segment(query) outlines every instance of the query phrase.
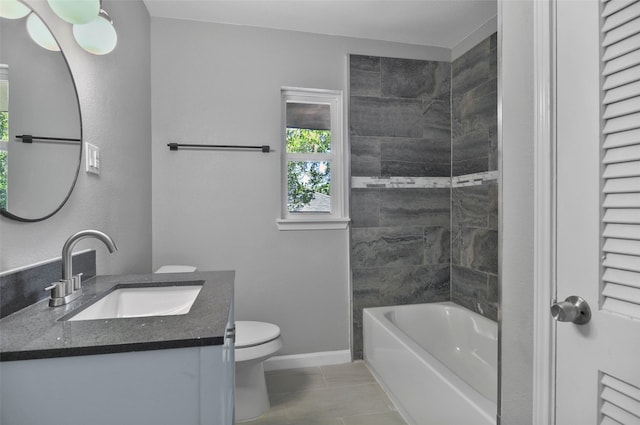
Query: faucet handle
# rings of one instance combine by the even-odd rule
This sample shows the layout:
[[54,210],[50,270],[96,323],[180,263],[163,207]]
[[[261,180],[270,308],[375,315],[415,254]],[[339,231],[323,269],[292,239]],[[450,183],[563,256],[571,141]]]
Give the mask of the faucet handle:
[[73,285],[73,290],[76,291],[80,289],[81,289],[82,281],[82,277],[83,273],[78,273],[72,277]]
[[54,282],[49,286],[43,289],[46,291],[52,291],[51,294],[51,298],[61,298],[65,296],[65,282],[63,281],[57,281],[59,282]]

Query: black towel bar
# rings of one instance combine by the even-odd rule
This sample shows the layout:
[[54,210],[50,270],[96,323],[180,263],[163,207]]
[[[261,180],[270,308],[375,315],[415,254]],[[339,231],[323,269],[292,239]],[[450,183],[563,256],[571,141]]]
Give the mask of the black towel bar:
[[33,141],[40,141],[63,142],[81,142],[81,139],[73,138],[69,138],[47,137],[35,136],[24,134],[26,135],[18,135],[14,136],[18,139],[21,139],[23,143],[33,143]]
[[231,145],[216,145],[194,144],[168,143],[167,145],[171,151],[177,151],[180,147],[199,148],[208,148],[231,149],[239,149],[244,150],[249,149],[254,150],[260,150],[265,153],[270,152],[270,145],[253,146]]

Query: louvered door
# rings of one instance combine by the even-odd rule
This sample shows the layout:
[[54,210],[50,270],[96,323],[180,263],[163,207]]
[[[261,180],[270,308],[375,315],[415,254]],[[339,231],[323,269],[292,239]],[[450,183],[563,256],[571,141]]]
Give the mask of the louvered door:
[[591,306],[593,319],[586,325],[557,323],[556,423],[560,425],[640,424],[640,0],[579,1],[559,0],[557,4],[557,97],[556,101],[557,123],[557,254],[557,298],[561,300],[570,295],[582,296]]
[[608,1],[603,8],[604,21],[602,26],[603,40],[603,112],[604,127],[603,131],[604,197],[604,273],[603,308],[613,312],[619,312],[640,319],[640,1]]

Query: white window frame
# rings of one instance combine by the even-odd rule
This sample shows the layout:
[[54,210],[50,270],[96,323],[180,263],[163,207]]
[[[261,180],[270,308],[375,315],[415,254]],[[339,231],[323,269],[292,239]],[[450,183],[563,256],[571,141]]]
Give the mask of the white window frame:
[[[283,87],[281,91],[281,106],[282,110],[281,137],[281,216],[277,221],[278,230],[320,230],[345,229],[349,223],[347,198],[348,190],[347,180],[348,152],[345,141],[343,97],[343,91],[316,89]],[[288,194],[287,165],[289,160],[302,161],[317,161],[329,160],[331,164],[331,213],[315,213],[311,212],[299,213],[288,212]],[[288,103],[304,103],[329,105],[331,121],[331,152],[327,154],[286,153],[286,112]]]

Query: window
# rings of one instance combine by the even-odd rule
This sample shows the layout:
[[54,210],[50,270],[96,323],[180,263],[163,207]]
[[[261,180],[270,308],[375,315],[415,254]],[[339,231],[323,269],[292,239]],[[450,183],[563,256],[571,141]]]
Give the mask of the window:
[[347,216],[345,159],[346,151],[343,145],[343,130],[342,93],[338,91],[307,89],[283,88],[282,93],[282,161],[283,165],[282,198],[282,215],[278,222],[279,230],[341,229],[346,227],[349,220]]

